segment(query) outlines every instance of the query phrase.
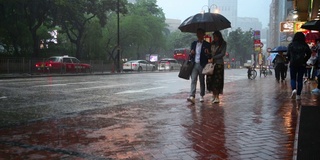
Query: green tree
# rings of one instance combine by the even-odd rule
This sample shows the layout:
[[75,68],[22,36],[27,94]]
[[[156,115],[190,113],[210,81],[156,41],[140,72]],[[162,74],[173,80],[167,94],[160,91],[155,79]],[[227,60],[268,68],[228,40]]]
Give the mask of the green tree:
[[47,32],[52,25],[52,19],[51,17],[54,4],[54,0],[40,0],[42,1],[34,0],[12,0],[8,1],[4,0],[0,0],[0,11],[3,16],[0,23],[0,32],[2,37],[1,42],[5,43],[5,47],[8,47],[7,51],[11,52],[11,48],[13,48],[13,55],[18,56],[28,56],[31,52],[33,57],[38,57],[40,53],[40,41],[49,37]]
[[[165,38],[164,34],[165,28],[164,15],[162,11],[156,4],[156,0],[138,0],[136,3],[127,5],[128,10],[128,14],[124,16],[122,14],[120,17],[120,50],[123,58],[136,59],[144,59],[145,54],[159,53],[161,49],[165,47]],[[106,52],[108,55],[108,60],[113,60],[116,65],[117,47],[117,19],[116,15],[112,15],[109,20],[113,23],[108,23],[104,29],[103,34],[105,45]]]
[[195,35],[191,33],[184,33],[178,30],[173,32],[167,37],[167,45],[168,49],[172,50],[176,48],[190,48],[191,43],[196,39]]
[[37,33],[37,32],[39,29],[48,18],[51,8],[52,4],[53,5],[52,1],[48,0],[40,0],[42,1],[34,0],[22,0],[25,18],[26,18],[28,28],[31,34],[33,41],[33,55],[34,57],[38,57],[40,52],[40,39],[38,34]]
[[246,60],[251,59],[251,55],[253,52],[253,39],[252,30],[248,31],[242,31],[241,28],[239,28],[234,31],[230,32],[228,37],[227,38],[228,48],[227,46],[228,51],[230,54],[230,58],[234,58],[240,61],[240,63],[244,63]]
[[[89,34],[86,30],[88,25],[90,25],[92,19],[97,17],[101,26],[106,25],[108,16],[111,12],[116,11],[117,7],[117,0],[60,0],[56,2],[56,15],[54,16],[57,24],[62,26],[62,30],[66,33],[71,43],[76,44],[76,57],[80,59],[84,57],[83,51],[84,43],[84,38]],[[126,1],[124,0],[119,0],[120,8],[119,12],[126,13],[126,7],[125,9]]]
[[84,39],[84,44],[83,51],[85,56],[89,59],[106,59],[106,55],[102,53],[104,53],[103,38],[102,29],[103,29],[99,23],[99,22],[98,18],[94,18],[86,30],[87,33],[85,38]]
[[[26,51],[30,49],[30,44],[32,47],[32,43],[28,43],[33,41],[30,33],[28,29],[27,23],[24,14],[24,10],[23,6],[20,1],[16,0],[9,1],[1,0],[0,1],[0,14],[2,15],[0,23],[0,41],[5,48],[7,52],[7,54],[17,56],[21,56],[24,51]],[[27,48],[22,48],[25,47]]]

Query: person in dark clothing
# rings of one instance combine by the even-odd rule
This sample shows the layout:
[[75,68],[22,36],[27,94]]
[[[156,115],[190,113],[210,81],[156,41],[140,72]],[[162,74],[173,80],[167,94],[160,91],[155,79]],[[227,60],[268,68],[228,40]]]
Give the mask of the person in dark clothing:
[[286,66],[287,60],[285,56],[284,57],[283,52],[279,52],[276,56],[272,62],[274,64],[275,68],[275,76],[278,83],[280,80],[280,75],[281,77],[281,82],[283,82],[285,80],[286,76],[286,70],[287,72]]
[[194,41],[191,45],[190,56],[189,56],[194,65],[191,75],[191,86],[190,95],[187,99],[187,101],[191,102],[193,105],[195,102],[195,98],[197,82],[198,77],[199,77],[200,85],[200,102],[204,102],[203,96],[205,95],[205,77],[202,73],[203,68],[205,67],[208,62],[208,59],[211,58],[211,44],[208,42],[204,40],[205,32],[206,31],[200,28],[199,28],[196,33],[197,37],[198,40]]
[[[314,72],[317,73],[317,87],[311,91],[311,93],[316,94],[320,94],[320,73],[318,72]],[[320,66],[320,58],[319,53],[318,51],[318,56],[316,57],[314,66],[315,70],[318,70],[319,72]]]
[[292,41],[288,46],[288,51],[287,51],[290,64],[290,69],[291,85],[292,91],[291,98],[295,98],[296,100],[300,100],[301,98],[301,93],[303,86],[303,76],[305,72],[306,68],[306,64],[307,60],[311,57],[311,51],[308,45],[305,41],[305,35],[301,32],[296,32],[294,36]]

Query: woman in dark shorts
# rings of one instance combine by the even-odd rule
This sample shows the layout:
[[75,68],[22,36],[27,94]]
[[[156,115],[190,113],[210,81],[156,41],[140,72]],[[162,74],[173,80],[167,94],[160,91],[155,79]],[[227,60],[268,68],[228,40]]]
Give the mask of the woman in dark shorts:
[[213,34],[213,41],[211,46],[212,54],[212,59],[209,59],[209,63],[215,63],[215,67],[213,75],[208,75],[206,80],[207,84],[207,90],[212,92],[213,96],[212,99],[212,103],[218,103],[220,102],[219,95],[223,94],[224,80],[224,61],[223,57],[225,56],[226,52],[227,43],[224,40],[220,31],[215,31]]

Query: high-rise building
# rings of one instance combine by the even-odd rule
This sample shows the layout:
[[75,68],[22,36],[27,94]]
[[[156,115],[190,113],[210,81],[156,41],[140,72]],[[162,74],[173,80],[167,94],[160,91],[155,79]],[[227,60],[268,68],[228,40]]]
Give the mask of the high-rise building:
[[171,32],[178,30],[179,25],[180,27],[181,21],[182,20],[176,19],[166,19],[165,22],[168,26],[167,25],[167,29]]
[[293,8],[293,6],[292,1],[286,1],[272,0],[272,2],[270,6],[270,15],[269,26],[268,41],[267,46],[271,48],[276,47],[280,45],[287,45],[289,42],[293,33],[290,33],[280,32],[280,23],[289,20],[288,17],[289,14]]
[[219,14],[220,14],[226,17],[231,23],[232,30],[233,29],[237,29],[235,28],[237,25],[237,14],[238,0],[208,0],[208,5],[211,11],[216,10],[214,9],[218,8]]
[[258,18],[248,17],[238,17],[237,22],[237,26],[234,27],[238,28],[242,28],[240,29],[244,31],[249,31],[250,29],[255,30],[261,30],[262,28],[262,24],[259,20]]

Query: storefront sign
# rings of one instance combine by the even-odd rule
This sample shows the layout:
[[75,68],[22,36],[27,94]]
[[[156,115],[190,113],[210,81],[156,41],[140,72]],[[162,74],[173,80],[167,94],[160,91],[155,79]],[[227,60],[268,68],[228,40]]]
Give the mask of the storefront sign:
[[295,22],[294,26],[294,30],[295,34],[297,32],[305,32],[306,30],[300,27],[306,22]]
[[285,21],[287,22],[281,22],[280,25],[280,32],[294,32],[294,22],[290,21]]

